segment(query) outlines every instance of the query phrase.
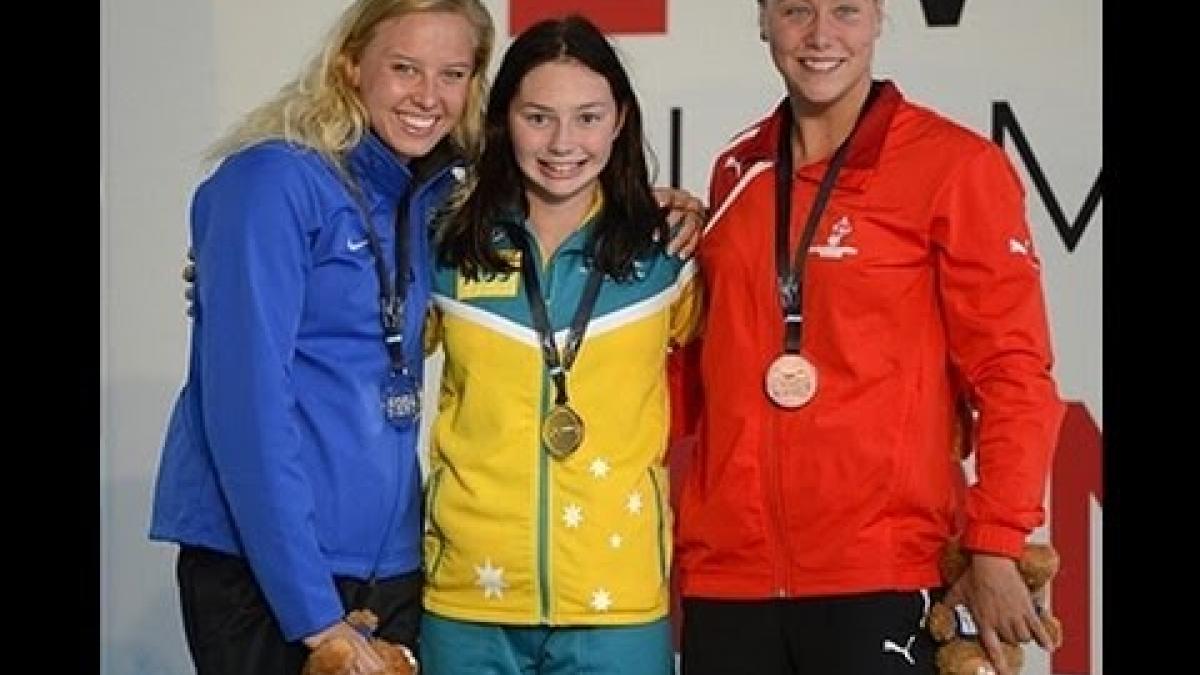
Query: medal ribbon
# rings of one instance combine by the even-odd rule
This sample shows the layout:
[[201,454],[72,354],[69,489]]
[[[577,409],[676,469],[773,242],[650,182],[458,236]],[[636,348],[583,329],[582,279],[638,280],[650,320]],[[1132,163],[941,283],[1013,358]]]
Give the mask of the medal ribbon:
[[526,297],[535,329],[538,333],[544,361],[554,382],[556,392],[555,405],[566,405],[569,399],[567,390],[566,377],[577,355],[598,296],[604,273],[593,262],[579,304],[575,312],[561,357],[555,340],[546,305],[540,286],[535,255],[529,234],[522,228],[510,224],[506,226],[509,237],[521,250],[521,274]]
[[791,197],[793,179],[792,118],[790,101],[783,106],[778,144],[775,183],[776,190],[775,251],[777,285],[785,323],[784,352],[790,354],[799,354],[803,328],[803,275],[809,247],[847,154],[850,143],[866,111],[875,100],[880,89],[879,83],[873,83],[850,133],[836,149],[823,176],[815,199],[809,211],[799,247],[796,252],[794,266],[789,258],[790,241]]
[[395,235],[396,272],[394,276],[388,274],[381,243],[362,200],[361,191],[356,187],[351,189],[365,227],[370,249],[374,258],[375,268],[380,288],[380,311],[385,343],[393,372],[405,377],[410,376],[403,350],[403,326],[408,279],[411,274],[406,227],[407,213],[403,198],[398,201],[394,225]]
[[[361,188],[356,183],[347,186],[359,212],[365,229],[380,288],[380,304],[381,322],[384,332],[384,343],[389,355],[391,374],[411,380],[403,351],[403,324],[408,279],[411,273],[406,229],[407,211],[403,194],[397,202],[394,226],[395,239],[396,271],[394,279],[387,272],[382,245],[365,205]],[[386,541],[386,536],[381,544],[367,581],[355,591],[355,607],[366,608],[374,591],[379,559]]]

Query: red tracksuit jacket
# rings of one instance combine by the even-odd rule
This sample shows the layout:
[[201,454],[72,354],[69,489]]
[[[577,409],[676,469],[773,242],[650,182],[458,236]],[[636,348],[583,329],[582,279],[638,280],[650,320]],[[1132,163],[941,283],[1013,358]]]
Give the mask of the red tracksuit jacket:
[[[723,598],[793,597],[939,586],[937,559],[946,540],[960,531],[968,548],[1016,557],[1028,533],[1043,522],[1044,485],[1063,410],[1051,374],[1051,354],[1039,269],[1025,217],[1023,188],[1002,150],[981,136],[909,101],[888,81],[858,130],[808,253],[803,294],[804,328],[802,351],[820,371],[816,399],[795,411],[776,407],[764,393],[764,372],[781,351],[783,328],[774,264],[774,156],[780,124],[779,110],[737,136],[714,163],[709,200],[712,216],[698,254],[709,303],[702,342],[675,356],[675,429],[682,430],[698,419],[698,436],[683,486],[678,518],[677,561],[684,596]],[[975,441],[979,481],[967,489],[953,440],[955,402],[964,395],[980,413]],[[796,247],[827,161],[798,168],[792,194],[791,245]]]

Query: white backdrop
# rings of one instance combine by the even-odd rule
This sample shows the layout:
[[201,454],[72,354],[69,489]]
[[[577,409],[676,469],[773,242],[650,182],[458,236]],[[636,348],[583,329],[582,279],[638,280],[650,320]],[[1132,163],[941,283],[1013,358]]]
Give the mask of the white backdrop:
[[[235,119],[295,75],[346,2],[342,0],[101,0],[101,438],[101,641],[102,673],[171,675],[190,672],[180,625],[173,573],[174,548],[146,542],[148,508],[164,423],[186,365],[187,327],[178,274],[186,244],[186,217],[191,191],[207,171],[200,158],[205,147]],[[1101,168],[1101,12],[1098,0],[966,0],[958,26],[928,27],[919,0],[887,0],[887,17],[876,60],[878,74],[895,78],[907,96],[938,109],[990,137],[994,103],[1007,104],[1068,224],[1074,223]],[[667,0],[667,33],[615,37],[641,96],[649,139],[658,157],[660,184],[670,180],[671,108],[681,110],[681,185],[704,196],[710,157],[737,130],[770,109],[782,89],[757,34],[753,0]],[[1010,126],[1003,143],[1026,183],[1029,215],[1042,261],[1063,398],[1076,403],[1079,425],[1060,448],[1058,467],[1098,466],[1097,425],[1102,416],[1101,357],[1103,203],[1092,213],[1073,251],[1069,251],[1033,178],[1032,163],[1018,153]],[[1073,587],[1068,630],[1091,639],[1054,663],[1055,675],[1101,674],[1101,514],[1098,479],[1065,475],[1052,521],[1036,535],[1078,555],[1080,564],[1068,574]],[[508,43],[509,0],[489,0],[501,38],[498,50]],[[1047,657],[1031,649],[1027,674],[1052,673]],[[1054,587],[1061,601],[1069,593]]]

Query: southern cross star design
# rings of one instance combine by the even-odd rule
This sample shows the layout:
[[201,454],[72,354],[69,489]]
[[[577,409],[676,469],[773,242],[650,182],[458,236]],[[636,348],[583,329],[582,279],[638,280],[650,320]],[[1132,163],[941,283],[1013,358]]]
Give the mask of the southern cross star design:
[[639,515],[642,509],[643,505],[641,493],[636,491],[629,494],[626,504],[626,508],[632,515]]
[[590,472],[596,479],[602,479],[606,477],[610,470],[610,466],[604,458],[596,458],[591,463],[589,467]]
[[583,515],[582,508],[576,504],[570,504],[565,507],[563,513],[563,521],[568,528],[578,528],[583,520]]
[[611,594],[605,588],[599,588],[592,592],[591,606],[593,610],[600,612],[606,612],[613,605]]
[[502,598],[504,589],[510,585],[503,579],[504,567],[494,567],[489,557],[484,562],[483,566],[475,565],[474,568],[477,574],[475,585],[483,588],[483,595],[485,599]]

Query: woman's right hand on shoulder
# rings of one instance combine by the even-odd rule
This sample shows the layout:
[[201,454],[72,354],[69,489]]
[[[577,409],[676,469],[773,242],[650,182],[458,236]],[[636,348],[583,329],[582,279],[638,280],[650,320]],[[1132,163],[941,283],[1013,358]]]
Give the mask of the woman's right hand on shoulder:
[[186,261],[181,273],[182,278],[185,283],[184,295],[186,306],[185,312],[188,317],[194,317],[196,267],[194,249],[189,245],[186,254]]

